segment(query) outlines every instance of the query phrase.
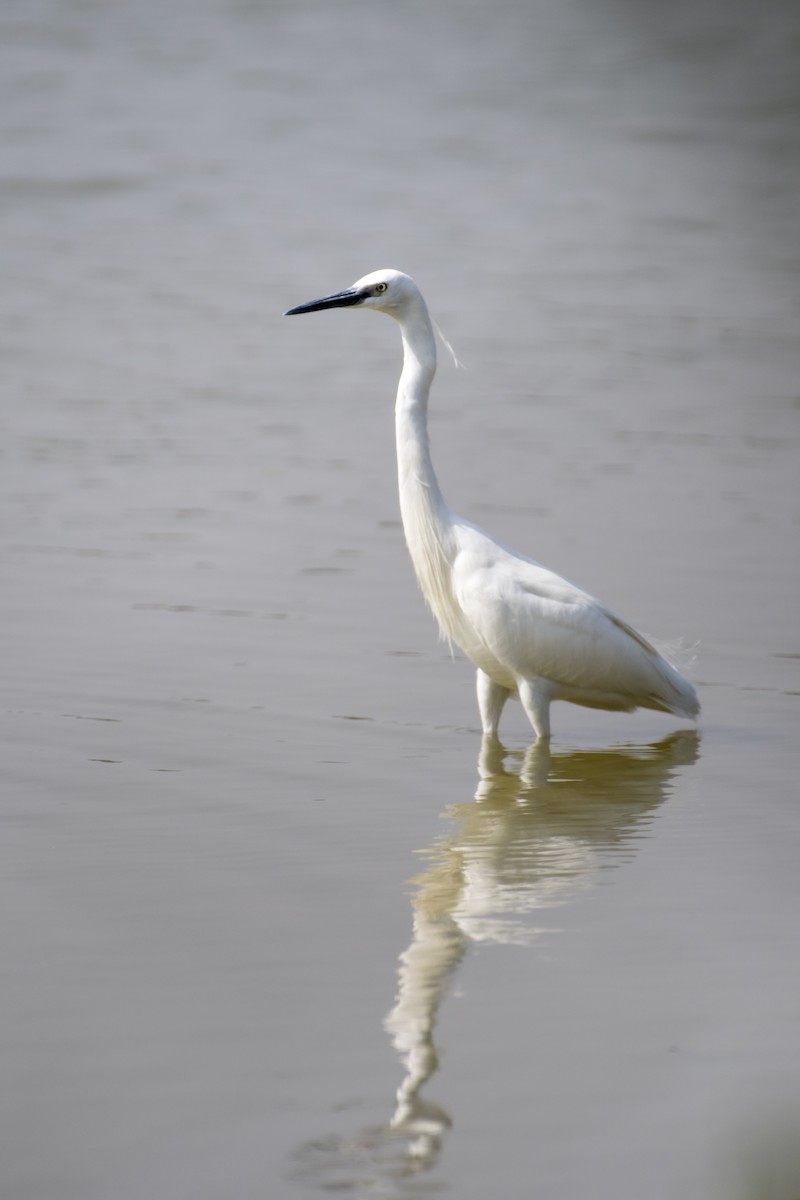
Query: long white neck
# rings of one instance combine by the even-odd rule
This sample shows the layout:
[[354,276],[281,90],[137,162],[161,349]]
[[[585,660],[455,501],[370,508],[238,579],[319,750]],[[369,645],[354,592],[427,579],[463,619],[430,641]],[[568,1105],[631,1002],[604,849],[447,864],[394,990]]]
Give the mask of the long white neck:
[[443,636],[456,639],[456,608],[450,583],[450,570],[454,553],[452,530],[453,518],[445,503],[431,460],[427,427],[427,406],[430,387],[436,368],[436,348],[433,328],[424,300],[419,295],[411,301],[399,320],[404,348],[404,361],[396,398],[396,439],[400,508],[407,545],[423,595],[438,621]]

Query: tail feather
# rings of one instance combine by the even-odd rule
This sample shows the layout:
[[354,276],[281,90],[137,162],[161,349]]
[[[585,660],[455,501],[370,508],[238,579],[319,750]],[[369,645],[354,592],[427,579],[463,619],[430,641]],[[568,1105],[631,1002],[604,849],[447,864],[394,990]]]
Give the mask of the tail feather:
[[653,693],[653,702],[652,707],[691,719],[696,718],[700,711],[700,706],[694,686],[660,653],[654,663],[662,686],[658,691]]
[[694,687],[680,672],[671,660],[679,655],[686,659],[687,665],[695,658],[692,651],[688,655],[679,641],[657,647],[615,614],[608,613],[615,625],[626,633],[644,650],[651,665],[657,675],[660,686],[654,689],[647,700],[637,700],[638,705],[693,719],[700,713],[700,706]]

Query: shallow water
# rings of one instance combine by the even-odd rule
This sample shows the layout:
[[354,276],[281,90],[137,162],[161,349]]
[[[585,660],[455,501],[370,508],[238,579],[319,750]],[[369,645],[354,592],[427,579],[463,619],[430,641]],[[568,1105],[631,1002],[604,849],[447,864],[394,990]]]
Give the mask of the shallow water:
[[[658,13],[614,0],[455,4],[57,3],[10,2],[0,16],[0,129],[3,683],[2,926],[3,1196],[41,1200],[330,1194],[677,1198],[792,1200],[800,1191],[797,723],[798,175],[798,15],[794,5],[678,4]],[[704,710],[697,733],[652,713],[627,716],[556,707],[551,754],[532,748],[518,707],[504,717],[505,759],[481,749],[471,669],[437,642],[405,556],[394,488],[391,406],[400,350],[392,323],[343,312],[284,322],[282,310],[388,264],[414,273],[466,370],[442,362],[430,414],[434,456],[452,507],[591,590],[655,638],[682,637]]]

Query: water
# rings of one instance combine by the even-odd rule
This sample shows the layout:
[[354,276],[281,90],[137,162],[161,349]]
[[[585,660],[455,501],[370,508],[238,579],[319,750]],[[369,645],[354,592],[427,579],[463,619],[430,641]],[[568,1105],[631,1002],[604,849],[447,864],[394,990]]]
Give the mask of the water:
[[[3,629],[2,971],[3,1195],[17,1200],[353,1194],[396,1196],[795,1198],[800,1191],[797,735],[798,157],[797,7],[678,3],[664,10],[584,0],[460,4],[58,3],[8,0],[0,18]],[[663,718],[555,708],[552,756],[531,750],[518,706],[505,715],[506,759],[481,755],[471,671],[437,643],[405,559],[392,472],[392,399],[400,347],[391,321],[342,312],[284,322],[282,310],[387,264],[414,274],[467,369],[441,364],[430,418],[435,460],[452,507],[595,592],[654,637],[684,636],[704,710],[698,735]]]

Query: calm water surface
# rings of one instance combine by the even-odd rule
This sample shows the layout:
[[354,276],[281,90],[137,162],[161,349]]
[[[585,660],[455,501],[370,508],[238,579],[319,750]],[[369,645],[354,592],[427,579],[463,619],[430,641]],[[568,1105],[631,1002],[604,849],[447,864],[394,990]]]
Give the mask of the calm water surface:
[[[1,1192],[12,1200],[114,1200],[327,1195],[788,1200],[800,1195],[800,1017],[797,544],[800,23],[793,3],[635,6],[620,0],[302,3],[7,0],[0,15],[0,370],[3,669]],[[518,707],[505,717],[506,755],[481,748],[471,669],[437,642],[405,557],[395,495],[391,408],[400,349],[392,322],[344,312],[284,322],[281,311],[384,265],[413,273],[467,369],[442,362],[430,415],[434,455],[452,507],[601,596],[654,638],[681,638],[704,708],[698,732],[663,719],[555,708],[552,751],[533,750]]]

